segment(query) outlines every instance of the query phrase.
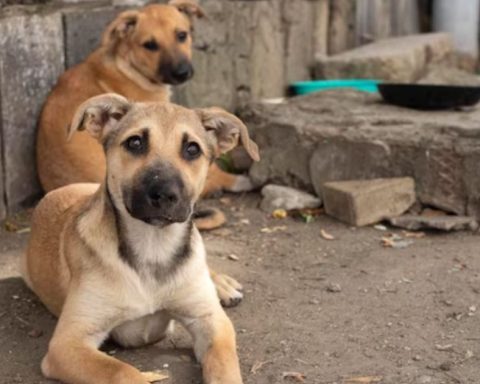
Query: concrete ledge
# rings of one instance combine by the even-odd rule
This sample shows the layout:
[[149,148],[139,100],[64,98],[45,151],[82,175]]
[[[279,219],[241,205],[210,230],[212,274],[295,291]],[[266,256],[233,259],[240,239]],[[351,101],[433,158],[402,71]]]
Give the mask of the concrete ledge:
[[277,183],[314,191],[321,197],[323,184],[328,181],[400,177],[409,176],[415,179],[417,196],[422,203],[438,207],[454,213],[480,217],[480,125],[480,111],[478,107],[470,111],[424,112],[395,107],[383,103],[379,96],[346,90],[323,92],[308,96],[295,98],[281,104],[253,103],[241,113],[261,149],[262,160],[251,168],[251,175],[256,184]]

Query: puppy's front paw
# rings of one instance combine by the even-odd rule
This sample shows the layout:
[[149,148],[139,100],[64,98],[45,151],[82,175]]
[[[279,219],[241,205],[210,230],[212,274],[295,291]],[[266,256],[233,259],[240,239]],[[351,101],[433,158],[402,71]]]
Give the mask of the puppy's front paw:
[[228,190],[232,192],[244,192],[253,190],[255,187],[249,177],[243,175],[239,175],[235,177],[235,182]]
[[216,287],[218,295],[220,299],[221,304],[225,307],[233,307],[237,305],[241,302],[243,298],[243,294],[242,292],[243,288],[241,284],[230,276],[223,274],[217,274],[212,277]]

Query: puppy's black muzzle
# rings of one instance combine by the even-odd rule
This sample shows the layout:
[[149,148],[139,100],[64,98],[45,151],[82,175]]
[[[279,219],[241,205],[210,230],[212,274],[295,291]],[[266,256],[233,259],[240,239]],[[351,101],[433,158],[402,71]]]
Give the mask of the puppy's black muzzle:
[[126,205],[129,212],[133,217],[153,225],[166,225],[178,222],[185,222],[190,216],[192,211],[191,202],[182,179],[178,173],[170,166],[161,166],[149,170],[140,177],[140,182],[132,190],[130,194],[130,203]]

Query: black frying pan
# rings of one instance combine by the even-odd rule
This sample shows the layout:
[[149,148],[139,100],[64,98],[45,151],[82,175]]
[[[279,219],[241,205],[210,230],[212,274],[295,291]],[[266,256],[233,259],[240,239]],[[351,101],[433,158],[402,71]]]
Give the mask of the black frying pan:
[[466,106],[471,106],[480,101],[480,87],[470,86],[431,85],[425,84],[409,84],[379,83],[378,88],[384,100],[388,103],[405,107],[423,110],[432,110],[451,109]]

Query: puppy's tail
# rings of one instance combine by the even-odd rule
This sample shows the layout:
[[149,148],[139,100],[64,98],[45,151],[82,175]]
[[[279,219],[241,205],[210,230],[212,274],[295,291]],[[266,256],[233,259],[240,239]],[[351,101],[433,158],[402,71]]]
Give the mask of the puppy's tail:
[[226,222],[226,218],[223,212],[218,209],[214,208],[208,208],[195,211],[193,216],[195,224],[199,230],[209,230],[217,228],[224,224]]

